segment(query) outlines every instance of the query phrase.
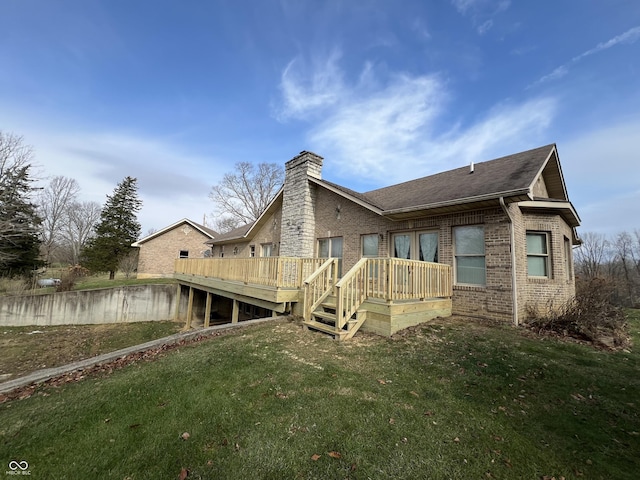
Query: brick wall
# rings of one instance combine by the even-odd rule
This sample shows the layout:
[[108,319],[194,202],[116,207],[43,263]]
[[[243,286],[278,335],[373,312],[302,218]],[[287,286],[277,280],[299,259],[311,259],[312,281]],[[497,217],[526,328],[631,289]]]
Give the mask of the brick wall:
[[188,258],[203,258],[202,252],[210,248],[203,243],[210,238],[188,224],[184,223],[168,231],[141,244],[139,248],[138,278],[169,277],[174,274],[174,260],[178,258],[181,250],[188,251]]
[[256,232],[252,236],[250,240],[240,240],[236,242],[213,246],[212,257],[220,257],[221,248],[223,247],[224,254],[224,258],[229,258],[236,257],[243,258],[250,257],[251,246],[255,246],[255,256],[258,257],[262,256],[261,246],[265,244],[272,244],[274,248],[273,253],[274,256],[280,255],[280,246],[282,209],[278,209],[274,214],[270,215],[264,219],[264,225]]
[[[573,267],[573,255],[570,247],[568,260],[565,250],[565,239],[571,242],[573,234],[571,229],[559,215],[534,213],[524,213],[515,208],[514,220],[517,243],[517,266],[518,298],[518,314],[521,319],[526,319],[530,312],[543,313],[550,308],[559,306],[575,295],[575,281]],[[550,269],[548,278],[529,277],[527,269],[526,231],[545,232],[549,237],[549,259]]]

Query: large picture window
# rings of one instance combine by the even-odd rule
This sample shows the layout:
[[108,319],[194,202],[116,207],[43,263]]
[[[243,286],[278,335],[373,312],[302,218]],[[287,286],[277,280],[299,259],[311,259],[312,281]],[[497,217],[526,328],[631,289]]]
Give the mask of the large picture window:
[[549,277],[549,261],[548,234],[544,232],[527,232],[526,236],[527,252],[527,266],[528,276],[533,277]]
[[486,274],[485,251],[484,230],[484,226],[462,226],[460,227],[454,227],[454,238],[455,258],[456,280],[457,284],[477,285],[486,286]]

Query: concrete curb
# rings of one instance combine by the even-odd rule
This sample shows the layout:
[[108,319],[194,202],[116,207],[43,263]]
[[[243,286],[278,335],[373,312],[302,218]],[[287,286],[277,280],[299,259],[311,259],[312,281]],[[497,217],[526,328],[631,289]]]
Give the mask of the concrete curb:
[[48,380],[74,371],[81,370],[101,364],[116,360],[129,354],[141,352],[163,345],[170,345],[200,336],[206,336],[222,330],[226,330],[289,318],[288,316],[278,316],[244,321],[234,324],[226,324],[192,330],[186,332],[180,333],[134,346],[122,349],[58,367],[39,370],[28,375],[11,380],[6,382],[0,383],[0,394],[7,393],[15,389],[32,384],[42,383]]

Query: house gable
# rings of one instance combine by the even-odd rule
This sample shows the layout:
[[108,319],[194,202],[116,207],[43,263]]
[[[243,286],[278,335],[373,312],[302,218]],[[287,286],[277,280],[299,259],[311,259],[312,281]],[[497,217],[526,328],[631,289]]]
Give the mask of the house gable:
[[138,270],[137,274],[138,278],[147,278],[172,276],[174,269],[174,260],[178,258],[204,258],[210,250],[204,242],[213,238],[216,233],[212,230],[187,219],[183,219],[148,236],[131,245],[139,248]]

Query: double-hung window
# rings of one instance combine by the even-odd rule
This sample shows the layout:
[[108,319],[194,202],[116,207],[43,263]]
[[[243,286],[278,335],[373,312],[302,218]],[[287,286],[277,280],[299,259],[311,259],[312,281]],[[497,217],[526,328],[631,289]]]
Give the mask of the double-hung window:
[[338,258],[338,276],[341,276],[342,267],[343,247],[343,237],[333,237],[329,238],[324,238],[318,239],[318,258]]
[[473,285],[486,286],[486,272],[485,251],[484,230],[484,226],[462,226],[454,228],[455,267],[457,284]]
[[527,258],[527,271],[529,277],[549,277],[549,240],[547,232],[526,232]]
[[362,236],[362,257],[378,257],[379,255],[378,251],[379,243],[379,238],[378,234],[370,234]]

